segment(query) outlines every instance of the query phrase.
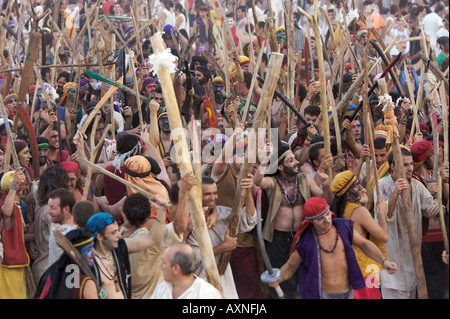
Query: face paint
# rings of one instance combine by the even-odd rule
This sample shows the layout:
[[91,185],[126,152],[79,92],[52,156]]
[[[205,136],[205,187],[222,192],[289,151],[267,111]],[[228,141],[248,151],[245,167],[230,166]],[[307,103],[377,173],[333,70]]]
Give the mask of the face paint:
[[90,242],[92,243],[87,244],[80,248],[80,250],[79,250],[82,257],[85,258],[88,263],[89,266],[93,266],[94,256],[93,242]]
[[68,95],[68,97],[71,102],[75,102],[76,93],[76,89],[70,89]]

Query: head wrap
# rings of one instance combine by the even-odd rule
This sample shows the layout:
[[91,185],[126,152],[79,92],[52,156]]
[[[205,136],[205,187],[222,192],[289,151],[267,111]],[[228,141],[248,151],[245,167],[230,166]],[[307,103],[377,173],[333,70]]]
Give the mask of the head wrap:
[[412,144],[410,149],[414,164],[414,169],[416,170],[422,163],[424,161],[430,156],[433,155],[433,144],[432,142],[425,139],[423,139]]
[[73,161],[64,161],[60,163],[60,166],[68,173],[80,173],[80,168],[78,163]]
[[[295,236],[294,237],[293,244],[291,247],[290,255],[294,251],[298,241],[303,233],[309,226],[312,220],[316,219],[322,216],[327,213],[330,209],[325,199],[320,197],[312,197],[306,201],[304,205],[304,219],[299,228]],[[334,215],[332,211],[333,218]]]
[[15,98],[17,101],[18,97],[17,94],[13,93],[8,95],[4,98],[4,104],[8,104],[10,99],[11,99]]
[[93,100],[88,102],[86,107],[86,111],[88,114],[95,108],[98,103],[98,101],[97,100]]
[[36,137],[36,138],[38,150],[42,149],[43,148],[49,148],[49,142],[47,138],[40,136]]
[[388,128],[384,125],[379,125],[374,128],[374,138],[381,137],[387,138],[387,134]]
[[67,82],[63,87],[63,94],[61,98],[60,104],[62,104],[64,103],[66,96],[67,98],[68,93],[72,88],[76,88],[77,84],[74,82]]
[[83,78],[84,79],[80,79],[80,85],[79,92],[83,92],[88,90],[89,88],[89,84],[88,80]]
[[[137,186],[151,194],[155,195],[159,195],[162,200],[168,202],[170,201],[168,191],[166,187],[158,180],[151,176],[152,168],[152,162],[154,166],[156,162],[149,161],[146,157],[139,155],[128,158],[125,162],[125,180]],[[129,186],[126,186],[128,195],[138,192],[135,189]],[[170,217],[166,211],[166,223],[171,221]],[[156,209],[152,208],[152,213],[156,213]]]
[[363,35],[368,33],[368,29],[363,27],[364,28],[360,28],[357,32],[357,39],[358,39]]
[[224,84],[224,80],[221,78],[223,77],[217,76],[212,80],[213,85],[214,84],[222,84],[222,85]]
[[34,94],[36,86],[35,84],[34,84],[30,86],[28,90],[28,93],[29,95]]
[[347,170],[336,175],[332,182],[331,191],[337,195],[337,196],[341,196],[345,194],[351,187],[356,181],[356,177],[352,171]]
[[146,77],[144,80],[143,85],[144,90],[147,86],[152,85],[156,85],[156,80],[155,82],[154,78],[150,77]]
[[[2,178],[1,181],[1,188],[3,192],[9,191],[10,187],[11,184],[14,178],[14,171],[10,171],[6,173],[5,173]],[[18,192],[18,191],[22,189],[22,188],[26,183],[26,177],[23,182],[20,184],[16,191]]]
[[14,142],[14,146],[17,154],[21,152],[23,149],[27,147],[27,145],[25,141],[21,140],[15,140]]
[[336,175],[332,182],[331,189],[332,192],[335,193],[331,206],[332,211],[336,212],[337,216],[341,218],[345,209],[346,203],[347,202],[346,195],[347,191],[354,185],[357,179],[352,171],[347,170]]
[[419,122],[419,127],[421,131],[426,131],[429,135],[430,130],[427,124],[423,123],[424,122]]
[[98,232],[114,222],[115,221],[111,214],[103,212],[100,212],[90,217],[86,224],[86,228],[92,231],[92,238],[96,239],[95,238]]
[[65,236],[68,240],[69,239],[73,246],[79,250],[85,245],[91,243],[93,240],[93,238],[90,230],[86,228],[78,228],[68,232]]

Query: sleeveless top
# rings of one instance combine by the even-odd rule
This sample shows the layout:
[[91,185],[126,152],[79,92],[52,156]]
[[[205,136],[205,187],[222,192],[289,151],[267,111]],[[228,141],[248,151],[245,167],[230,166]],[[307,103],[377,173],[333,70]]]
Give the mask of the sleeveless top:
[[[359,247],[352,245],[355,252],[355,255],[362,273],[365,278],[374,273],[384,269],[380,264],[368,257],[363,253]],[[372,242],[378,247],[386,258],[386,253],[385,249],[384,244],[380,242],[366,231],[364,230],[360,234],[364,237],[368,239]],[[361,205],[354,203],[347,203],[344,211],[343,218],[346,219],[351,220],[351,216],[353,212],[356,208],[360,207]]]
[[[322,283],[321,266],[319,242],[316,234],[310,225],[305,231],[300,238],[296,246],[296,249],[302,259],[299,270],[299,289],[302,299],[322,299]],[[351,288],[355,290],[361,289],[365,287],[365,282],[356,260],[355,254],[352,248],[353,236],[353,221],[339,218],[334,218],[333,224],[338,232],[344,246],[346,259],[348,266],[348,277]]]
[[[9,268],[15,268],[28,266],[30,262],[29,256],[26,250],[25,244],[24,233],[24,223],[21,211],[19,207],[15,201],[13,208],[13,214],[12,218],[14,218],[13,226],[9,230],[4,227],[1,235],[1,241],[4,247],[4,253],[2,266]],[[0,203],[0,207],[4,204],[5,196]]]

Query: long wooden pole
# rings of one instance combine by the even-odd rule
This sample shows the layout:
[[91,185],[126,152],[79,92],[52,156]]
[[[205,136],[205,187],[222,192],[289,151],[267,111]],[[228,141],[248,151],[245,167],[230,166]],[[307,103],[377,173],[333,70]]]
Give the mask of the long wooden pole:
[[[419,299],[428,299],[428,296],[426,282],[420,248],[420,242],[417,237],[418,235],[416,229],[414,213],[412,205],[411,193],[408,189],[404,189],[401,194],[402,203],[403,205],[401,210],[399,211],[401,223],[405,225],[408,233],[408,237],[412,256],[417,284],[418,295]],[[403,158],[400,147],[399,138],[400,137],[393,135],[392,151],[394,156],[395,170],[397,178],[406,178],[406,174],[404,169]],[[383,77],[377,81],[381,96],[387,95],[388,91],[385,79]],[[393,104],[384,106],[393,109]]]
[[[119,176],[105,169],[100,166],[90,162],[90,161],[84,158],[79,158],[79,160],[83,162],[87,165],[93,168],[93,171],[97,171],[112,178],[113,179],[120,182],[129,187],[134,189],[140,193],[148,197],[152,201],[156,199],[155,195],[149,193],[143,189],[136,185],[127,181]],[[171,204],[169,203],[163,203],[163,206],[167,208],[171,208]]]
[[[322,121],[324,140],[324,144],[325,156],[331,153],[330,142],[330,138],[328,116],[328,111],[326,91],[326,82],[324,64],[324,59],[323,54],[322,43],[320,40],[320,34],[318,20],[318,0],[314,0],[314,13],[311,17],[311,20],[316,40],[316,46],[318,62],[319,70],[320,94]],[[332,179],[332,168],[330,167],[327,171],[329,178],[330,186]]]
[[[160,81],[168,115],[170,125],[174,139],[175,155],[182,176],[188,173],[194,173],[190,159],[188,145],[185,137],[182,123],[174,91],[171,75],[168,69],[164,66],[160,66],[157,72]],[[213,252],[213,249],[207,228],[204,213],[202,206],[202,200],[199,196],[199,185],[194,185],[189,192],[189,200],[194,209],[191,212],[194,231],[198,240],[199,248],[207,279],[213,286],[222,291],[219,275]],[[153,34],[150,40],[155,54],[162,54],[164,51],[163,41],[160,32]]]

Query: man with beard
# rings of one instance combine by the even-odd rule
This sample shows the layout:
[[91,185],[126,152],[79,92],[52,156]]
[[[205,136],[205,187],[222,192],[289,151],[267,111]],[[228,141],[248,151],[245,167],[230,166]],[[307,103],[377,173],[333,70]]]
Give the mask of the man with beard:
[[36,137],[39,154],[39,163],[40,175],[51,165],[55,165],[55,161],[47,159],[49,148],[49,140],[44,137],[39,136],[37,137]]
[[49,248],[48,267],[50,267],[60,256],[64,251],[58,246],[53,230],[55,230],[64,235],[70,231],[77,228],[77,227],[72,214],[72,209],[76,202],[74,197],[71,191],[61,187],[60,189],[56,189],[49,194],[48,203],[48,209],[47,211],[51,219],[52,224],[49,239]]
[[65,71],[62,71],[58,76],[56,80],[56,91],[61,99],[63,95],[63,88],[66,83],[70,82],[70,76],[69,72]]
[[171,145],[172,141],[171,140],[171,131],[167,112],[164,111],[159,113],[157,118],[158,122],[159,132],[159,142],[157,146],[162,158],[164,158],[166,153],[170,153]]
[[[299,164],[288,145],[280,145],[278,149],[278,159],[275,163],[276,167],[269,167],[272,171],[276,169],[276,172],[265,176],[263,174],[264,168],[268,168],[267,163],[262,163],[260,168],[254,179],[254,183],[262,188],[267,196],[268,202],[268,209],[263,228],[263,236],[265,240],[268,255],[274,268],[278,268],[285,264],[289,257],[289,251],[293,242],[294,236],[303,221],[303,210],[305,202],[312,196],[327,197],[331,203],[332,195],[328,183],[329,178],[327,174],[319,173],[316,174],[317,179],[321,184],[323,191],[308,174],[300,173],[299,168]],[[297,288],[297,284],[295,278],[282,284],[281,287],[287,299],[294,299]],[[274,289],[270,288],[270,294],[272,298],[278,298]]]
[[[433,198],[429,191],[418,181],[412,178],[414,168],[411,153],[407,148],[401,147],[402,160],[406,176],[406,178],[398,178],[395,166],[393,153],[389,154],[388,161],[390,168],[390,175],[379,180],[379,194],[385,198],[389,198],[386,219],[388,223],[388,231],[389,237],[385,246],[388,260],[394,260],[402,267],[393,275],[388,275],[384,270],[379,273],[383,284],[381,288],[383,299],[415,299],[417,284],[408,233],[406,226],[402,221],[400,214],[404,214],[403,210],[403,202],[400,195],[403,190],[407,190],[411,192],[411,211],[409,213],[414,220],[415,230],[414,238],[417,238],[417,244],[420,247],[422,235],[422,215],[429,217],[433,217],[437,215],[439,211],[439,204],[433,200]],[[377,203],[377,194],[374,190],[374,202]]]
[[201,66],[197,66],[195,70],[195,77],[199,85],[205,88],[206,89],[208,82],[211,78],[211,73],[207,67],[205,66],[199,65]]
[[[440,253],[445,249],[443,235],[439,217],[426,218],[422,217],[422,224],[424,228],[422,232],[422,244],[421,251],[428,291],[428,295],[430,299],[443,299],[448,291],[448,280],[442,280],[447,278],[447,267],[441,261]],[[437,181],[432,181],[433,173],[433,142],[425,139],[411,144],[411,152],[414,163],[414,170],[413,177],[424,185],[436,200],[438,193],[438,186]],[[439,171],[442,178],[442,204],[444,205],[448,202],[449,190],[448,175],[449,177],[449,170],[448,166],[439,167]],[[438,146],[443,147],[443,142],[440,141]]]
[[[59,140],[59,136],[57,128],[53,127],[50,132],[50,137],[48,140],[48,145],[49,147],[47,155],[47,160],[49,160],[53,162],[54,163],[58,162],[59,163],[61,159],[60,155]],[[62,161],[70,160],[70,154],[67,150],[62,150]]]

